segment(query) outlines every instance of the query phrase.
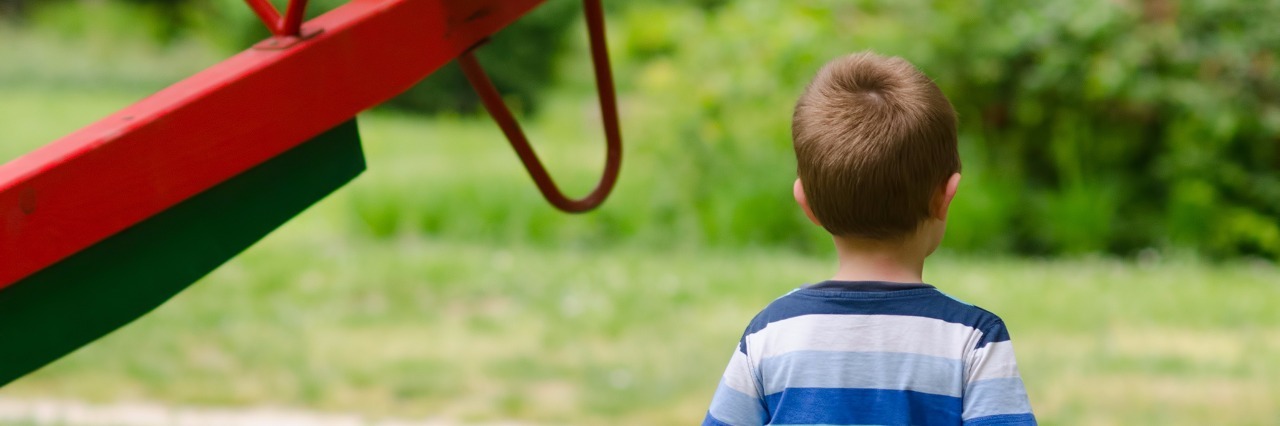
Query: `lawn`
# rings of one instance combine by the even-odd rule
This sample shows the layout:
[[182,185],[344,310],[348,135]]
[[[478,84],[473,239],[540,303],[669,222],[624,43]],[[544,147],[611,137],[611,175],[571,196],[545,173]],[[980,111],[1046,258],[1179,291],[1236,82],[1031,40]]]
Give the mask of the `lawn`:
[[[397,418],[439,416],[469,421],[517,419],[549,424],[690,424],[698,420],[742,326],[758,308],[796,284],[820,278],[832,268],[822,259],[771,251],[713,252],[636,250],[624,245],[595,249],[512,247],[411,237],[388,240],[355,239],[307,231],[321,227],[320,215],[308,215],[279,232],[144,319],[0,391],[0,396],[73,398],[99,402],[138,400],[213,406],[278,405]],[[1280,379],[1280,322],[1274,309],[1280,275],[1273,267],[1241,265],[1217,266],[1171,261],[1143,266],[1103,260],[1041,261],[944,257],[931,264],[927,278],[952,294],[1003,314],[1011,327],[1034,406],[1045,424],[1265,424],[1275,419]]]
[[[444,417],[466,422],[517,420],[543,424],[689,424],[698,422],[742,328],[758,309],[796,285],[821,279],[834,270],[823,249],[800,251],[769,247],[707,248],[687,243],[675,230],[649,229],[645,238],[612,240],[574,234],[574,229],[608,229],[602,215],[562,216],[542,204],[494,125],[481,118],[447,117],[432,120],[376,111],[360,118],[371,169],[354,183],[318,205],[145,318],[1,390],[0,397],[73,399],[93,402],[140,401],[219,407],[281,406],[394,418]],[[1274,264],[1244,261],[1211,264],[1189,256],[1152,254],[1137,262],[1093,257],[1054,260],[989,257],[943,252],[930,262],[925,278],[953,295],[1001,314],[1010,326],[1033,405],[1044,424],[1273,424],[1280,412],[1280,272]],[[0,161],[8,160],[143,96],[140,89],[82,89],[59,82],[27,86],[0,81]],[[598,167],[599,147],[575,145],[595,128],[540,120],[530,130],[555,173],[574,191],[586,189]],[[661,170],[645,166],[642,159],[624,172],[624,186]],[[547,113],[579,111],[579,103],[563,100]]]

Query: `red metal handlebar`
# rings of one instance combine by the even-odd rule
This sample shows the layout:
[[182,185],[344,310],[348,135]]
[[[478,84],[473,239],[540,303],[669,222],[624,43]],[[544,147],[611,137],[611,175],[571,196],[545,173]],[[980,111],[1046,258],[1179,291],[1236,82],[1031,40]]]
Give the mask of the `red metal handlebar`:
[[589,211],[602,203],[610,193],[615,185],[620,171],[621,155],[621,139],[616,102],[616,95],[605,41],[604,18],[600,0],[583,0],[599,101],[606,140],[606,159],[602,178],[594,189],[586,196],[580,199],[569,199],[558,188],[543,166],[511,112],[473,54],[474,48],[463,53],[457,59],[468,80],[480,97],[486,109],[495,120],[506,136],[545,199],[558,209],[572,213]]
[[[501,128],[545,199],[558,209],[573,213],[588,211],[600,205],[611,192],[619,175],[621,159],[621,138],[617,115],[616,96],[605,40],[604,17],[600,0],[583,0],[592,58],[606,142],[606,159],[602,178],[592,192],[580,199],[569,199],[558,188],[540,161],[522,130],[472,52],[475,48],[463,52],[457,59],[469,81],[480,97],[486,109]],[[282,38],[290,37],[294,39],[301,37],[301,24],[308,0],[290,0],[284,16],[267,0],[244,0],[277,39],[269,41],[267,48],[278,48],[293,44],[287,40],[280,42]]]

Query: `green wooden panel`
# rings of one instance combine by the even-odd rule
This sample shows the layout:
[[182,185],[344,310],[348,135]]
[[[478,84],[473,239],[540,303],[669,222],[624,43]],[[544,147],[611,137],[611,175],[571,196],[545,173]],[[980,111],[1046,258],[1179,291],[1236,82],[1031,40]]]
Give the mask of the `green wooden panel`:
[[239,253],[317,201],[344,185],[364,170],[365,165],[355,119],[351,120],[282,154],[0,291],[0,385],[9,383],[142,316]]

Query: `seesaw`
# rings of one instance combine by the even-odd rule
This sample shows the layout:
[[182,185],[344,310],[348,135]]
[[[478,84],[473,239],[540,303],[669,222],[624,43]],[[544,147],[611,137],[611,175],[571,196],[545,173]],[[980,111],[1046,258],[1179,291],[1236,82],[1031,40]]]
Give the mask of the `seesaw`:
[[271,38],[80,130],[0,166],[0,385],[6,384],[144,315],[362,172],[365,168],[355,114],[388,100],[455,58],[514,148],[545,198],[562,211],[581,212],[594,208],[607,197],[617,179],[622,149],[613,86],[606,49],[600,0],[583,0],[607,145],[604,175],[594,190],[582,199],[569,199],[555,186],[471,50],[539,5],[543,0],[354,0],[304,24],[305,0],[290,0],[283,16],[266,0],[244,0],[273,33]]

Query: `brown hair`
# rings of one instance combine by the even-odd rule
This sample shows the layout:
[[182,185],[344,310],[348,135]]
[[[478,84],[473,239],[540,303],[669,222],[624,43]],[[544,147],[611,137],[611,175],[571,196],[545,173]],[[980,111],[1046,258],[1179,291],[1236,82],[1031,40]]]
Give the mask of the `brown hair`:
[[914,232],[929,215],[929,205],[933,192],[961,167],[957,147],[956,113],[946,97],[930,79],[905,60],[863,52],[832,60],[823,67],[801,96],[794,111],[792,131],[799,176],[811,209],[818,220],[831,234],[883,240],[899,238]]

